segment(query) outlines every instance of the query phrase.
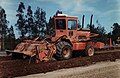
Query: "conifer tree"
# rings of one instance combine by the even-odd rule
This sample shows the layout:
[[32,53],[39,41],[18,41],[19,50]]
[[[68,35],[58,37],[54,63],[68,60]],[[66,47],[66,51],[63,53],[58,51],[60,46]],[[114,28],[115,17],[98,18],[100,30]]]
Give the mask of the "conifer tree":
[[46,23],[47,25],[46,18],[46,12],[42,9],[38,7],[37,8],[37,9],[34,14],[35,24],[34,22],[35,26],[32,31],[33,31],[33,35],[36,36],[44,37],[46,33]]
[[3,51],[5,48],[5,42],[6,36],[8,32],[8,25],[9,21],[7,21],[6,16],[5,10],[1,7],[0,8],[0,27],[1,33],[0,31],[1,37],[1,41],[2,39],[1,43],[2,41],[1,48]]
[[53,36],[55,33],[55,28],[54,23],[54,19],[50,17],[47,27],[47,34],[51,36]]
[[33,31],[32,31],[35,26],[34,25],[34,21],[33,12],[30,5],[29,7],[28,5],[27,13],[26,17],[27,17],[26,21],[27,19],[27,24],[26,24],[28,36],[30,38],[34,37],[33,36]]
[[18,18],[17,23],[14,25],[18,28],[17,29],[19,32],[21,38],[24,38],[27,32],[26,22],[24,14],[24,11],[25,7],[23,2],[20,2],[19,7],[18,5],[17,15],[16,15]]
[[13,26],[12,26],[8,29],[8,33],[6,39],[6,49],[13,50],[15,47],[15,36]]

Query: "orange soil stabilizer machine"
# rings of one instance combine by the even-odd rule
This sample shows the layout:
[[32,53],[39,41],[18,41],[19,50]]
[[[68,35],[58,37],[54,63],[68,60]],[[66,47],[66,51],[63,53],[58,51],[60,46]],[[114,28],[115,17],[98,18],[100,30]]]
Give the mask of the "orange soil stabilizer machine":
[[16,46],[16,48],[12,51],[7,50],[5,51],[9,54],[10,53],[12,53],[12,58],[17,59],[24,59],[29,57],[31,60],[31,58],[35,58],[36,60],[34,61],[47,61],[51,59],[52,59],[53,53],[54,55],[56,51],[56,47],[54,43],[49,43],[46,39],[39,41],[38,40],[39,38],[40,37],[36,38],[33,40],[25,40]]
[[[54,58],[58,60],[68,59],[72,57],[74,51],[75,53],[76,49],[77,51],[82,52],[86,55],[89,56],[93,56],[96,48],[99,49],[104,48],[104,43],[100,42],[96,42],[92,40],[92,38],[98,36],[98,34],[91,33],[89,29],[85,29],[83,28],[84,22],[84,16],[83,14],[82,28],[79,28],[78,25],[78,18],[75,16],[69,16],[65,14],[58,14],[52,18],[52,22],[54,23],[54,29],[55,31],[53,36],[51,37],[46,38],[40,41],[39,42],[39,37],[34,39],[35,40],[26,40],[19,44],[18,44],[14,50],[15,51],[5,51],[13,54],[12,55],[13,58],[18,57],[17,55],[22,55],[21,58],[24,58],[29,56],[30,58],[35,57],[35,60],[38,61],[46,61],[50,60]],[[92,14],[90,25],[92,25],[92,19],[93,15]]]

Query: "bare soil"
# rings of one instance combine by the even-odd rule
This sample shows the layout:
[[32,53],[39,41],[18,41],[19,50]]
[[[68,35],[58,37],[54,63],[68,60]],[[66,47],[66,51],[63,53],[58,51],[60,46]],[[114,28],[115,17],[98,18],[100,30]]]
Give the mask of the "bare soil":
[[[32,74],[42,73],[46,73],[52,71],[54,71],[60,69],[64,69],[83,66],[85,67],[86,66],[92,65],[98,62],[106,61],[110,60],[111,61],[115,61],[116,59],[120,59],[120,51],[116,51],[118,52],[103,53],[99,53],[91,57],[80,57],[69,59],[70,60],[57,61],[41,62],[37,64],[33,63],[28,64],[30,63],[29,62],[24,60],[6,60],[6,57],[5,59],[1,57],[1,59],[2,59],[4,60],[0,60],[0,77],[4,78],[9,77],[13,77],[24,76]],[[77,75],[75,71],[75,75],[69,76],[69,75],[66,77],[70,78],[70,77],[74,78],[74,76],[79,75],[81,74],[78,73]],[[62,73],[60,76],[60,78],[64,76],[67,76],[65,75],[69,72],[64,73],[66,74]],[[96,77],[91,77],[93,78],[97,77],[94,74],[92,75]],[[48,77],[50,78],[54,78],[54,77]],[[59,75],[59,74],[60,73],[56,74]],[[83,74],[82,72],[81,76]],[[55,78],[58,78],[56,76]],[[99,68],[98,71],[99,73]],[[77,70],[76,68],[75,70]],[[81,70],[80,68],[79,70]],[[70,71],[72,71],[71,69]],[[52,76],[54,76],[53,74]],[[114,76],[113,78],[115,78]]]
[[78,67],[66,69],[63,69],[51,72],[43,73],[39,74],[35,74],[21,77],[16,77],[19,78],[120,78],[120,60],[115,61],[117,62],[109,62],[111,61],[104,62],[100,62],[93,65],[88,66],[84,67]]

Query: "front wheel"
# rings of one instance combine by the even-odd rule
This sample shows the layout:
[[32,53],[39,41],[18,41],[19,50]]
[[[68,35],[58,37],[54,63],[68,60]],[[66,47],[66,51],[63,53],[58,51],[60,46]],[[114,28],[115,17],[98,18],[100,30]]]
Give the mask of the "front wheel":
[[63,60],[70,59],[72,56],[72,47],[69,43],[64,41],[61,41],[57,43],[56,46],[57,50],[55,55],[56,57],[56,59],[61,60],[62,59]]

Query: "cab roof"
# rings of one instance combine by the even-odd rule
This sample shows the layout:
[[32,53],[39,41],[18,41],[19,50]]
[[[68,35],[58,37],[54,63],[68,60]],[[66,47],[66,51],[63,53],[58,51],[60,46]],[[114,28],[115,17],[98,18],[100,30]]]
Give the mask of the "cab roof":
[[75,18],[79,18],[76,16],[69,16],[66,14],[58,14],[54,17],[66,17]]

